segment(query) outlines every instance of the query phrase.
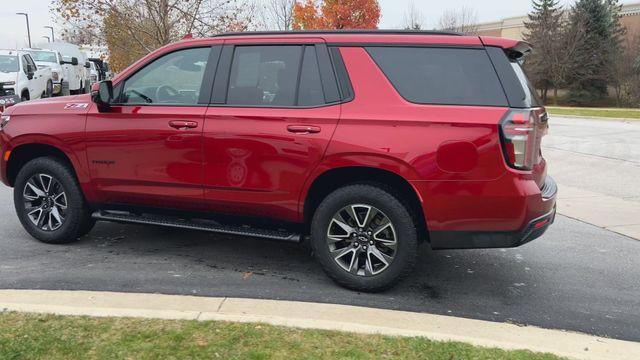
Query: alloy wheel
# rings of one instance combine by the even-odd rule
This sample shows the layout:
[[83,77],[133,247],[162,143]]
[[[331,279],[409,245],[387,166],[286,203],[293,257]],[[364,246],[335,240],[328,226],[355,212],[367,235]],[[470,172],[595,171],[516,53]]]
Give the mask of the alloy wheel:
[[351,274],[359,276],[373,276],[381,273],[387,269],[394,260],[397,248],[397,235],[393,224],[387,216],[380,210],[373,206],[364,204],[351,204],[340,209],[331,219],[327,230],[326,237],[331,256],[340,267]]
[[61,183],[51,175],[43,174],[36,174],[29,179],[25,185],[23,192],[23,197],[25,209],[27,216],[32,223],[41,230],[46,231],[54,231],[60,228],[64,223],[68,208],[67,197]]

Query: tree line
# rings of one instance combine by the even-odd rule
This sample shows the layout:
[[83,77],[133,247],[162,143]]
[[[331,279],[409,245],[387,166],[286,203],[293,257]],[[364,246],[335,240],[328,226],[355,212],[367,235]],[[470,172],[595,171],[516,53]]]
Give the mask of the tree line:
[[[585,106],[608,105],[609,94],[613,92],[615,105],[640,107],[640,34],[627,37],[624,29],[620,23],[621,6],[617,0],[579,0],[570,8],[562,8],[557,0],[533,0],[533,9],[525,23],[526,30],[525,39],[533,45],[535,50],[526,60],[525,67],[532,82],[546,103],[549,99],[549,91],[553,90],[553,103],[560,101],[568,104]],[[559,96],[559,89],[567,93],[563,96]]]
[[[378,27],[381,9],[377,0],[53,0],[53,9],[64,24],[64,38],[73,43],[108,45],[112,69],[119,71],[156,48],[178,40],[187,34],[202,37],[228,31],[315,29],[373,29]],[[620,23],[620,6],[617,0],[577,0],[573,6],[563,8],[557,0],[532,0],[533,9],[525,23],[525,39],[536,48],[524,65],[534,86],[538,89],[543,100],[578,105],[605,105],[611,92],[617,106],[640,106],[640,36],[628,37]],[[435,28],[473,34],[478,32],[477,12],[470,7],[443,12]],[[417,30],[425,28],[424,15],[411,3],[405,13],[403,28]]]

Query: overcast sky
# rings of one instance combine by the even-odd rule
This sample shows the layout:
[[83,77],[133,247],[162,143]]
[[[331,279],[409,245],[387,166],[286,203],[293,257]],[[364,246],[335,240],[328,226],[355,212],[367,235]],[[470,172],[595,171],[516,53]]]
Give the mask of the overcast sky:
[[[531,9],[531,0],[398,0],[379,0],[382,8],[382,16],[380,28],[398,28],[402,26],[404,14],[412,1],[423,15],[425,28],[430,29],[436,27],[440,16],[445,10],[466,7],[477,9],[479,22],[495,21],[505,17],[524,15]],[[32,41],[33,45],[48,41],[41,36],[50,36],[50,30],[42,28],[46,25],[55,25],[49,8],[50,0],[0,0],[3,4],[0,8],[0,48],[12,48],[25,46],[27,37],[24,16],[17,16],[16,12],[29,12]],[[564,4],[571,4],[576,0],[560,0]],[[621,3],[634,3],[640,0],[628,0]]]

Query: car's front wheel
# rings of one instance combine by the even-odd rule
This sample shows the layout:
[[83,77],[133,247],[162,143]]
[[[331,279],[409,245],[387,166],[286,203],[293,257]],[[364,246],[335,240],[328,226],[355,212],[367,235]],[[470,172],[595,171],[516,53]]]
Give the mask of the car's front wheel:
[[14,204],[20,221],[27,232],[35,238],[45,243],[60,244],[73,242],[90,231],[94,224],[88,207],[73,172],[65,162],[52,157],[43,157],[29,161],[19,172],[14,185]]
[[411,272],[414,266],[418,249],[417,231],[409,211],[400,199],[381,187],[357,184],[341,188],[328,195],[317,208],[312,221],[311,232],[312,238],[311,245],[317,259],[327,274],[338,283],[353,290],[374,292],[384,290],[394,285]]

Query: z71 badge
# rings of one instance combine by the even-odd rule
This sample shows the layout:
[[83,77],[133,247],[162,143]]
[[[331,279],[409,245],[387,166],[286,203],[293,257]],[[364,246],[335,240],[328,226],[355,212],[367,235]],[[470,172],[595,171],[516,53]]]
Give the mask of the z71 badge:
[[89,104],[87,103],[67,103],[64,108],[65,110],[70,109],[84,109],[88,108]]

